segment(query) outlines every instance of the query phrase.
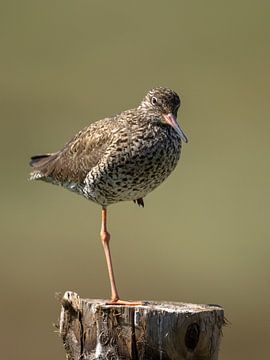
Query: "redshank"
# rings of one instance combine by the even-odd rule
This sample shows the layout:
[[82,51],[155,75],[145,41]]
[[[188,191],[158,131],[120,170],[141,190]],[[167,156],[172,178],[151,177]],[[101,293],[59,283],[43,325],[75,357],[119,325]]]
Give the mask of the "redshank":
[[149,91],[137,108],[125,111],[117,115],[97,121],[82,130],[69,141],[60,151],[54,153],[32,156],[30,164],[34,169],[30,176],[30,180],[40,180],[62,186],[67,189],[79,194],[101,206],[101,230],[100,235],[106,258],[111,288],[111,299],[109,303],[116,304],[132,304],[132,302],[125,301],[120,299],[116,286],[109,246],[110,235],[107,229],[107,206],[122,201],[134,201],[140,206],[144,206],[143,198],[165,180],[175,168],[180,157],[182,141],[187,142],[187,138],[177,122],[177,112],[180,106],[180,100],[176,92],[164,87],[158,87]]

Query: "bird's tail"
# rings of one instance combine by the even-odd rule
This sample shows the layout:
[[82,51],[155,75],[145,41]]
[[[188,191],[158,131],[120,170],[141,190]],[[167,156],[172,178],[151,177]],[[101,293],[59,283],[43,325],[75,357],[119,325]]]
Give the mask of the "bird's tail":
[[56,158],[56,154],[45,154],[41,155],[38,155],[32,156],[29,165],[34,168],[34,171],[30,173],[30,180],[35,180],[44,178],[49,175],[51,168],[53,163]]
[[36,155],[31,157],[30,166],[35,168],[38,167],[42,166],[45,163],[47,163],[52,154],[45,154],[41,155]]

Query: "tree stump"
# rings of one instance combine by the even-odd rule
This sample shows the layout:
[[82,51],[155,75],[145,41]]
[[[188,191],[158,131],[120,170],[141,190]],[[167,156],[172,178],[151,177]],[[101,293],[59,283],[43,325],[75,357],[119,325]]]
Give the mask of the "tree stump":
[[169,302],[163,303],[146,301],[144,305],[138,306],[107,305],[105,300],[98,300],[80,299],[76,293],[67,291],[61,301],[62,305],[60,324],[60,334],[63,339],[67,360],[82,360],[103,359],[114,360],[118,359],[155,360],[218,360],[218,351],[221,334],[224,323],[224,311],[219,305],[201,305]]

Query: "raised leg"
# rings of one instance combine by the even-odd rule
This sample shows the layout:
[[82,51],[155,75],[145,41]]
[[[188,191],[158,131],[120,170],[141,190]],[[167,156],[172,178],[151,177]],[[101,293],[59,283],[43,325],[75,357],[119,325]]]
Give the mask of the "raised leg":
[[144,207],[144,202],[143,198],[138,198],[140,199],[133,200],[133,202],[138,204],[139,208],[140,206],[143,207]]
[[101,230],[100,235],[105,255],[109,276],[111,288],[111,299],[110,304],[129,305],[142,305],[142,303],[140,302],[132,302],[121,300],[119,299],[119,295],[116,286],[113,269],[111,256],[110,251],[109,243],[110,239],[110,235],[107,229],[107,211],[106,207],[102,207],[102,217]]

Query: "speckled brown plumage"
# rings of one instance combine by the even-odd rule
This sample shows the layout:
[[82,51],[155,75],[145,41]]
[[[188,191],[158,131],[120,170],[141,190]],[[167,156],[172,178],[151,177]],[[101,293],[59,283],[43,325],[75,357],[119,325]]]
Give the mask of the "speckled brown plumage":
[[103,119],[92,124],[81,131],[63,147],[64,148],[56,153],[32,156],[30,164],[33,168],[30,178],[34,180],[41,180],[67,188],[102,206],[102,215],[101,238],[105,253],[111,285],[111,303],[128,303],[119,299],[114,278],[109,247],[110,234],[108,232],[106,222],[108,205],[122,201],[133,201],[140,206],[144,206],[143,198],[165,180],[175,168],[180,157],[181,149],[181,140],[188,141],[176,120],[177,112],[180,105],[180,99],[175,92],[167,88],[159,87],[149,91],[137,108],[125,111],[113,117]]
[[172,114],[176,116],[180,101],[178,95],[171,90],[164,88],[155,88],[148,93],[138,108],[125,111],[118,115],[95,122],[81,131],[58,152],[48,155],[33,157],[31,164],[35,170],[31,174],[31,178],[42,180],[63,186],[68,189],[74,191],[103,206],[126,200],[136,200],[141,199],[166,179],[175,167],[179,159],[181,150],[181,137],[186,140],[185,136],[164,120],[163,114]]

